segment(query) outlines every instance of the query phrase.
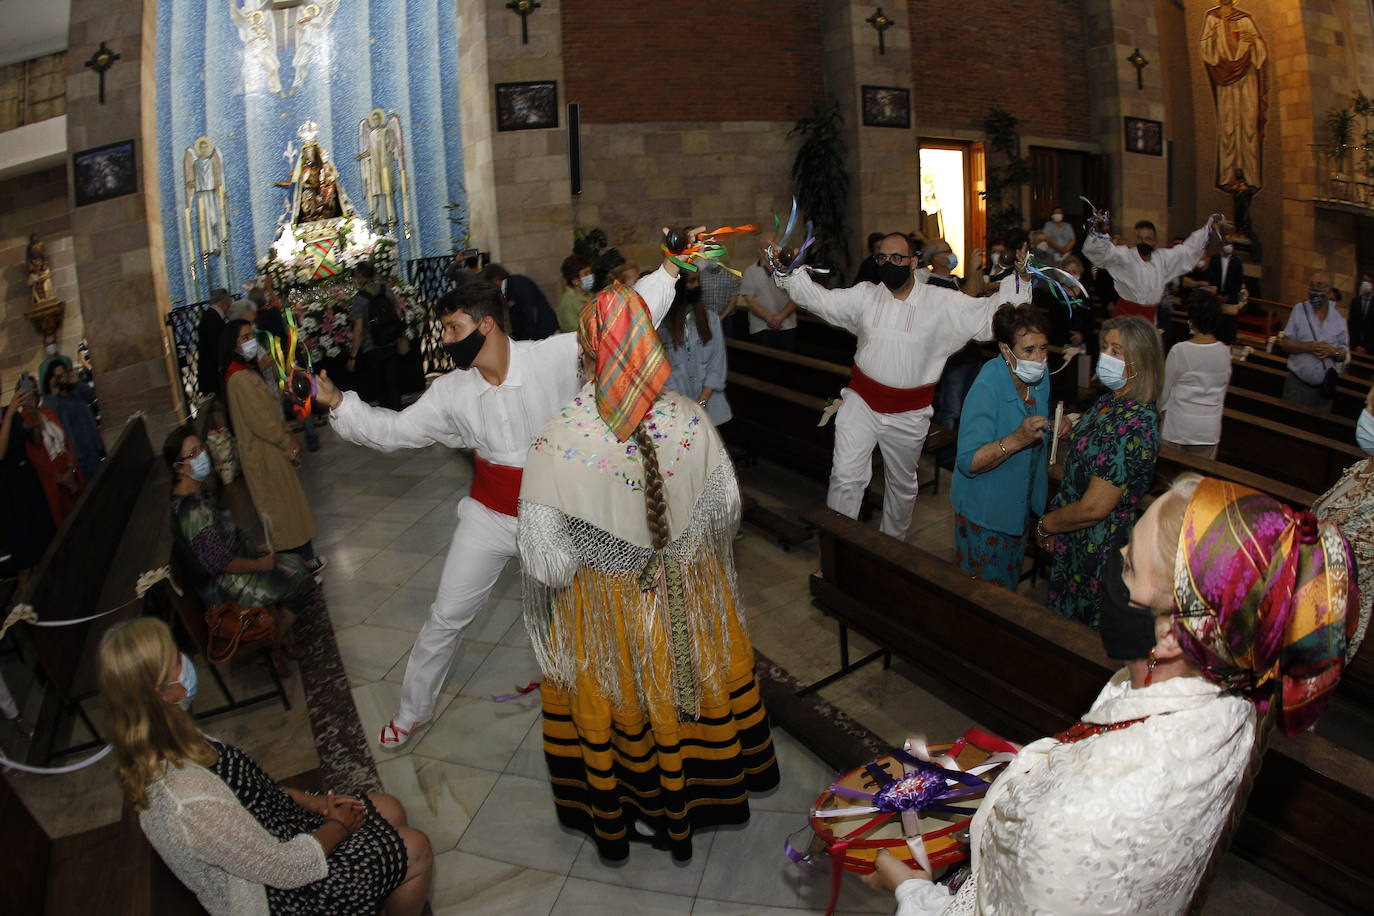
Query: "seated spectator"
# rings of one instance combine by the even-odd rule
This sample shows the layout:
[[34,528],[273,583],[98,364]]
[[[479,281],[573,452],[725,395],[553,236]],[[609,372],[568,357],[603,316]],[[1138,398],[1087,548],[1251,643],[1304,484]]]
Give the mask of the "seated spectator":
[[1044,230],[1033,230],[1028,235],[1028,241],[1030,252],[1041,264],[1054,266],[1057,262],[1056,252],[1049,242],[1049,238]]
[[984,284],[998,283],[1013,272],[1015,268],[1015,257],[1011,247],[1005,241],[999,240],[992,243],[985,269],[985,273],[983,278]]
[[250,324],[237,320],[226,325],[224,337],[226,374],[225,388],[229,422],[234,431],[242,470],[256,508],[271,523],[271,547],[299,555],[313,574],[325,566],[325,559],[315,556],[312,540],[316,533],[315,520],[296,469],[300,466],[301,447],[283,420],[280,395],[267,385],[257,368],[261,350]]
[[55,529],[60,529],[74,508],[84,487],[84,483],[74,445],[65,428],[53,410],[39,406],[37,381],[26,373],[15,396],[18,403],[19,420],[29,432],[26,448],[27,458],[37,472]]
[[923,253],[923,261],[930,271],[930,275],[926,280],[927,285],[938,286],[956,290],[960,290],[960,279],[951,273],[958,265],[958,256],[944,239],[936,239],[929,243]]
[[1260,710],[1271,708],[1286,735],[1297,735],[1317,721],[1343,673],[1347,614],[1355,613],[1348,548],[1336,528],[1240,485],[1186,474],[1142,516],[1124,550],[1111,550],[1105,576],[1103,647],[1108,658],[1125,661],[1078,724],[1062,733],[1027,744],[988,791],[971,823],[972,873],[952,898],[949,889],[881,851],[870,884],[896,890],[899,916],[942,913],[1057,913],[1174,914],[1187,912],[1224,833],[1244,801],[1244,779],[1262,751]]
[[[745,271],[739,293],[741,304],[747,309],[751,342],[795,353],[797,330],[796,305],[773,280],[770,269],[760,260]],[[780,254],[785,258],[790,251],[786,249]]]
[[282,674],[288,670],[281,656],[300,657],[289,634],[294,617],[305,610],[317,586],[303,560],[294,553],[276,553],[267,543],[254,546],[227,509],[217,506],[203,491],[214,467],[209,452],[188,427],[174,428],[163,444],[163,456],[172,473],[171,519],[175,542],[191,584],[207,608],[232,601],[246,608],[265,607],[272,611],[278,622],[277,647],[273,660]]
[[1064,220],[1064,212],[1062,208],[1056,205],[1051,212],[1050,218],[1044,225],[1042,229],[1047,243],[1050,249],[1050,263],[1054,266],[1058,266],[1064,257],[1072,253],[1076,240],[1076,235],[1072,225]]
[[880,282],[878,264],[872,258],[877,252],[879,244],[887,234],[882,232],[874,232],[869,234],[867,238],[866,255],[856,272],[854,284],[866,282],[875,283]]
[[[1374,458],[1366,458],[1353,463],[1335,484],[1314,502],[1313,511],[1322,521],[1337,525],[1351,547],[1356,562],[1360,599],[1358,623],[1347,648],[1347,660],[1352,659],[1365,637],[1374,601]],[[1371,388],[1356,426],[1355,435],[1356,444],[1368,455],[1374,456],[1374,388]]]
[[1028,518],[1043,514],[1048,490],[1048,464],[1044,452],[1051,383],[1046,368],[1048,341],[1044,321],[1030,304],[1004,305],[994,315],[992,325],[1000,355],[984,363],[964,401],[959,423],[957,457],[951,495],[955,516],[955,559],[968,574],[1013,590],[1019,581],[1025,549]]
[[33,443],[35,432],[19,417],[26,398],[25,387],[17,386],[11,401],[4,409],[0,427],[0,533],[19,577],[21,595],[25,591],[30,570],[41,561],[56,531],[51,512],[35,467],[28,454],[28,447]]
[[62,424],[71,440],[83,479],[88,485],[95,477],[106,454],[101,433],[91,407],[96,401],[94,389],[89,382],[80,381],[68,356],[58,355],[47,360],[40,366],[39,375],[41,388],[45,393],[41,406],[53,413]]
[[1284,382],[1282,398],[1301,407],[1331,414],[1334,401],[1334,381],[1328,383],[1328,374],[1341,372],[1349,358],[1349,337],[1345,318],[1332,305],[1330,276],[1322,271],[1313,274],[1309,284],[1307,300],[1294,306],[1284,330],[1280,346],[1289,354],[1288,373]]
[[177,649],[167,625],[155,617],[143,617],[113,625],[102,637],[98,652],[98,682],[109,709],[117,779],[148,840],[178,878],[211,914],[298,913],[378,913],[383,907],[389,916],[417,916],[424,909],[431,879],[432,852],[426,835],[407,826],[405,809],[394,797],[377,792],[354,796],[315,795],[277,785],[245,752],[202,734],[187,710],[196,696],[197,675],[191,660]]
[[1137,315],[1107,320],[1103,325],[1096,374],[1107,390],[1081,417],[1072,431],[1061,483],[1051,510],[1041,518],[1036,531],[1041,547],[1053,553],[1047,604],[1052,610],[1093,628],[1098,628],[1103,574],[1108,557],[1127,541],[1139,502],[1150,489],[1159,444],[1158,405],[1164,370],[1159,337],[1152,325]]
[[559,319],[538,286],[528,276],[511,274],[499,264],[491,264],[482,271],[480,276],[483,281],[498,288],[507,307],[507,324],[510,329],[510,338],[516,340],[539,340],[551,336],[560,330]]
[[1217,328],[1222,316],[1220,302],[1216,294],[1197,288],[1188,299],[1190,339],[1173,346],[1166,359],[1164,383],[1160,403],[1163,443],[1214,461],[1217,456],[1225,397],[1232,371],[1230,347],[1217,339]]
[[557,312],[559,331],[576,331],[583,307],[591,295],[595,282],[591,263],[582,257],[574,254],[564,259],[560,267],[562,286]]
[[724,393],[727,368],[726,348],[719,317],[702,303],[702,278],[700,274],[683,272],[678,276],[674,300],[658,331],[672,370],[665,387],[695,401],[703,408],[713,424],[718,427],[731,419],[732,413]]

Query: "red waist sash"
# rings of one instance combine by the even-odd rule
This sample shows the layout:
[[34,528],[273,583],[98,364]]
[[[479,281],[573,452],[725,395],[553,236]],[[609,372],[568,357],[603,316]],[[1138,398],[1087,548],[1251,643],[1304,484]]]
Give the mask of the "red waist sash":
[[1146,305],[1119,298],[1112,317],[1122,317],[1132,315],[1144,318],[1152,324],[1156,322],[1158,305]]
[[932,404],[935,391],[935,384],[906,389],[895,388],[881,384],[865,375],[856,364],[851,367],[851,379],[849,387],[863,398],[869,407],[876,412],[888,414],[901,413],[926,408]]
[[523,472],[522,468],[496,464],[474,454],[475,474],[470,491],[471,497],[491,510],[513,517],[518,515],[518,502]]

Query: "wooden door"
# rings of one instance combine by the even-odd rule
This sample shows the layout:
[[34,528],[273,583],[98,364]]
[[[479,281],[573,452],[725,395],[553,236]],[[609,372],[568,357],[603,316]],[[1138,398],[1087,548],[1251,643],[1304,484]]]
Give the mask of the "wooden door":
[[1029,152],[1031,172],[1031,200],[1029,226],[1038,227],[1048,220],[1052,208],[1059,204],[1059,151],[1052,149],[1032,147]]

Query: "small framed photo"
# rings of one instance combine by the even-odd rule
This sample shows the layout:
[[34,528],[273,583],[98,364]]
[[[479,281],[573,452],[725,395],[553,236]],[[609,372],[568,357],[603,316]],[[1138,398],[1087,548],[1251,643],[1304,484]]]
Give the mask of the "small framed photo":
[[73,159],[74,205],[78,207],[138,192],[137,165],[135,154],[135,141],[131,139],[75,153]]
[[1162,156],[1164,151],[1163,134],[1163,124],[1159,121],[1125,116],[1124,121],[1125,143],[1125,151],[1155,156]]
[[863,125],[867,126],[909,129],[911,124],[910,92],[907,88],[862,85],[862,105]]
[[499,83],[495,84],[497,131],[505,131],[558,128],[558,118],[557,81],[528,81],[523,82]]

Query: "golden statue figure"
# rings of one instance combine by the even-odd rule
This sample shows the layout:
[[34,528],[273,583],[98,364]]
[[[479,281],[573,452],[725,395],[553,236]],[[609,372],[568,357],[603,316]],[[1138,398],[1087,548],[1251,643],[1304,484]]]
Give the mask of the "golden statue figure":
[[26,251],[27,281],[31,291],[31,301],[34,306],[44,305],[54,300],[51,271],[44,245],[37,233],[31,235]]
[[1217,187],[1236,197],[1248,197],[1260,189],[1262,182],[1262,148],[1268,106],[1267,46],[1252,16],[1236,7],[1234,0],[1220,0],[1220,4],[1207,12],[1201,38],[1201,55],[1212,85],[1216,114],[1217,144]]

